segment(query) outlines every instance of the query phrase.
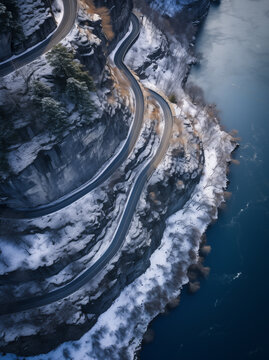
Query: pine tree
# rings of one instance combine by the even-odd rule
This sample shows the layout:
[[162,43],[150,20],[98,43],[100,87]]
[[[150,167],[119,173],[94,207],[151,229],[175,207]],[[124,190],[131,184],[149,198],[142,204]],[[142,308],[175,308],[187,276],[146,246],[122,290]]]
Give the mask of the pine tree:
[[46,97],[50,97],[51,93],[51,88],[41,81],[35,80],[32,84],[32,90],[31,88],[32,94],[32,100],[37,104],[41,104],[41,102],[42,98]]
[[169,97],[169,101],[173,103],[177,103],[177,99],[175,95],[176,94],[171,94]]
[[85,82],[81,82],[73,78],[69,78],[67,81],[66,90],[67,94],[71,100],[72,101],[76,104],[77,104],[81,114],[88,116],[90,116],[92,113],[93,108],[93,104],[90,98],[90,94],[88,90],[87,84]]
[[53,68],[53,73],[56,77],[61,78],[66,81],[71,77],[81,82],[85,82],[87,86],[89,91],[94,91],[94,85],[92,79],[87,71],[83,70],[83,66],[76,60],[74,60],[74,54],[61,44],[57,44],[46,56],[50,64]]
[[72,77],[71,77],[67,79],[67,81],[66,90],[67,94],[71,100],[75,103],[80,102],[80,97],[82,96],[83,92],[88,90],[86,85],[85,82],[81,82]]
[[67,48],[60,44],[58,44],[46,55],[47,59],[52,67],[53,67],[53,72],[55,76],[65,78],[72,76],[72,62],[74,58],[74,56]]
[[50,97],[44,97],[41,101],[42,108],[42,112],[48,123],[49,128],[53,130],[53,129],[57,129],[60,128],[66,124],[67,116],[65,109],[62,107],[61,103],[57,101]]

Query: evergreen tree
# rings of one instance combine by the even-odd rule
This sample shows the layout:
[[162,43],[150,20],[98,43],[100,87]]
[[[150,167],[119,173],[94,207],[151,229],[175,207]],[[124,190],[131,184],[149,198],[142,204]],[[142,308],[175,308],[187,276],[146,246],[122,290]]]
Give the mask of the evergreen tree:
[[169,97],[169,101],[176,104],[177,103],[177,99],[175,95],[176,94],[171,94]]
[[90,94],[88,90],[88,88],[85,82],[81,82],[73,78],[69,78],[67,81],[66,90],[67,94],[72,101],[76,104],[78,104],[78,107],[82,115],[90,116],[92,113],[93,108],[93,104],[90,98]]
[[31,88],[32,94],[32,98],[35,104],[41,104],[41,100],[46,97],[50,97],[51,93],[51,88],[44,83],[40,81],[35,80],[32,84],[32,90]]
[[53,72],[55,76],[60,77],[67,78],[71,76],[72,76],[72,62],[74,58],[74,55],[65,47],[61,44],[58,44],[46,55],[47,59],[52,67],[53,67]]
[[42,108],[42,112],[47,121],[48,125],[50,129],[55,130],[59,128],[61,128],[66,124],[67,116],[65,109],[62,107],[61,103],[57,101],[50,97],[44,97],[41,101]]
[[61,44],[57,44],[46,56],[50,64],[53,68],[53,72],[56,77],[61,78],[67,81],[67,79],[71,77],[79,81],[87,83],[88,90],[93,91],[94,89],[94,85],[92,79],[87,71],[83,70],[83,67],[78,61],[74,60],[74,54]]

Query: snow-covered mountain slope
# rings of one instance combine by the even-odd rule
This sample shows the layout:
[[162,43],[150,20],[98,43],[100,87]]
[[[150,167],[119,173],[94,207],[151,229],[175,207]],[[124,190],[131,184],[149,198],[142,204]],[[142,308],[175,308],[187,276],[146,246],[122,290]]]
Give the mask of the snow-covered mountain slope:
[[[65,57],[70,53],[84,65],[89,74],[93,78],[95,89],[88,94],[84,84],[80,83],[79,98],[67,91],[70,87],[63,88],[63,80],[57,76],[52,65],[45,56],[3,78],[0,85],[0,112],[1,124],[0,145],[1,149],[0,174],[2,180],[0,184],[1,202],[10,206],[35,206],[49,202],[62,196],[88,180],[113,156],[121,142],[126,138],[133,116],[133,97],[128,85],[118,80],[118,74],[108,65],[106,56],[111,44],[107,42],[101,18],[98,14],[94,17],[86,5],[82,1],[77,22],[70,34],[62,43],[66,47],[58,51],[65,52]],[[129,9],[129,3],[125,2],[125,7],[121,7],[114,16],[127,16],[120,30],[125,32],[130,14],[125,8]],[[46,109],[52,101],[56,108],[49,120]],[[125,35],[115,30],[115,38]],[[46,96],[49,101],[45,101],[42,97]],[[35,94],[43,92],[41,96]],[[74,70],[76,66],[74,61]]]
[[[161,312],[163,312],[168,303],[173,304],[178,297],[182,286],[189,281],[187,274],[189,266],[197,261],[201,238],[210,222],[217,217],[217,208],[223,200],[223,192],[227,183],[226,174],[227,163],[230,159],[230,154],[234,148],[231,137],[220,129],[219,124],[195,107],[186,99],[181,110],[181,115],[188,117],[190,112],[195,119],[195,129],[200,132],[204,147],[205,157],[205,165],[203,175],[187,203],[178,211],[166,220],[166,227],[160,245],[150,258],[150,265],[146,271],[122,291],[120,295],[113,303],[99,318],[96,324],[80,340],[67,342],[48,354],[29,358],[29,360],[46,360],[50,358],[54,360],[61,360],[64,353],[68,355],[71,360],[81,358],[92,360],[107,359],[111,360],[133,359],[139,348],[144,334],[150,321]],[[200,271],[207,273],[207,269],[203,269],[200,263]],[[133,228],[138,228],[134,219]],[[193,282],[193,287],[198,286],[197,282]],[[7,359],[14,360],[13,356]]]
[[[202,111],[185,98],[180,107],[175,109],[178,116],[182,117],[183,122],[185,145],[189,142],[189,167],[194,165],[194,158],[190,150],[198,142],[190,143],[188,137],[195,130],[202,142],[204,153],[203,173],[196,187],[192,189],[190,198],[181,208],[165,221],[165,228],[160,243],[155,244],[160,231],[161,212],[167,212],[161,205],[160,195],[156,190],[168,188],[171,196],[171,189],[168,184],[171,172],[175,176],[179,170],[183,171],[186,160],[182,158],[173,165],[171,155],[178,146],[178,134],[175,130],[175,142],[149,184],[155,188],[155,196],[149,189],[144,190],[123,249],[106,269],[89,285],[61,303],[22,314],[14,315],[3,323],[5,327],[5,341],[11,343],[6,349],[15,349],[26,354],[30,351],[39,352],[41,348],[36,349],[35,344],[42,338],[47,339],[42,348],[53,345],[59,337],[55,323],[62,324],[63,333],[66,334],[68,329],[73,332],[73,337],[80,337],[87,327],[93,327],[79,340],[65,343],[46,355],[39,355],[28,360],[62,360],[63,353],[73,360],[80,358],[92,360],[107,359],[132,359],[139,347],[148,324],[158,313],[164,311],[167,302],[173,303],[178,296],[182,286],[188,282],[187,271],[190,265],[198,260],[198,251],[201,238],[208,225],[217,215],[217,208],[224,199],[223,192],[226,186],[226,168],[234,145],[230,136],[221,130],[218,123],[206,110]],[[122,290],[124,274],[134,280]],[[178,189],[183,190],[187,182],[187,173],[185,173],[184,180],[178,183]],[[147,221],[150,227],[146,228],[144,220],[148,210],[152,215]],[[59,284],[60,278],[54,278],[54,284]],[[5,359],[16,359],[9,354]],[[39,287],[35,286],[32,291],[39,291]],[[98,317],[96,312],[100,311],[104,313]],[[15,337],[19,338],[20,342],[14,342]],[[116,295],[116,300],[112,303],[112,297]],[[180,197],[173,199],[180,203]],[[145,265],[146,255],[150,257]],[[199,264],[201,271],[207,272]],[[44,326],[40,327],[40,318]],[[157,244],[157,249],[152,252]]]
[[56,3],[63,0],[55,0],[51,2],[43,0],[1,0],[0,4],[1,8],[0,31],[0,62],[9,58],[13,55],[19,54],[30,48],[43,40],[56,29],[57,22],[52,9],[56,10],[60,5]]
[[[237,141],[222,130],[212,107],[194,101],[185,92],[181,85],[193,60],[185,41],[181,43],[176,37],[156,27],[144,14],[141,18],[142,27],[140,37],[126,58],[128,65],[138,72],[144,85],[155,89],[165,96],[170,96],[174,122],[173,133],[167,153],[144,188],[139,201],[124,243],[118,253],[92,281],[71,296],[56,303],[26,312],[2,317],[0,346],[6,351],[28,356],[55,349],[46,354],[28,358],[38,360],[61,359],[110,360],[134,359],[150,321],[178,298],[182,286],[189,281],[188,270],[191,265],[201,274],[206,274],[209,269],[204,269],[199,257],[199,248],[203,234],[211,221],[217,217],[217,209],[224,200],[224,193],[227,183],[226,170]],[[31,221],[3,222],[1,244],[4,250],[0,256],[1,264],[0,282],[3,292],[12,297],[26,296],[52,290],[68,282],[91,264],[108,246],[120,216],[130,189],[142,167],[152,157],[158,146],[164,129],[164,119],[161,110],[144,89],[146,104],[145,121],[140,138],[133,152],[116,173],[94,192],[54,215]],[[197,289],[200,285],[192,275],[190,289]],[[3,359],[18,359],[15,355],[7,354]]]
[[176,94],[180,96],[182,89],[181,85],[185,77],[189,67],[195,60],[195,59],[184,45],[172,37],[168,38],[166,34],[158,29],[147,17],[141,16],[140,20],[142,25],[140,35],[137,41],[127,54],[126,59],[127,64],[132,68],[133,68],[145,85],[152,85],[161,90],[167,95]]

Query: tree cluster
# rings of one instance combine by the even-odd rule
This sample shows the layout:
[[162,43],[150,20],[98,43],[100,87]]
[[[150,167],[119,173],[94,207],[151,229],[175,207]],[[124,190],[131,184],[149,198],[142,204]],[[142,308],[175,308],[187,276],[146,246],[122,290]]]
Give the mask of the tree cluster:
[[80,82],[85,83],[89,91],[94,91],[94,85],[92,79],[87,71],[84,70],[82,65],[78,61],[74,59],[74,54],[61,44],[57,44],[46,56],[46,57],[50,64],[53,68],[53,73],[57,79],[65,85],[69,78],[73,78]]
[[34,104],[41,111],[43,120],[51,131],[56,132],[61,130],[66,125],[68,117],[67,106],[70,101],[85,121],[90,121],[93,110],[93,104],[90,97],[90,92],[94,91],[94,85],[92,79],[87,71],[84,70],[82,65],[74,58],[74,54],[61,44],[57,44],[46,56],[46,57],[53,70],[52,72],[55,80],[52,88],[43,82],[35,80],[31,85],[32,99]]
[[47,58],[49,62],[53,69],[53,73],[60,86],[67,95],[70,101],[74,103],[81,115],[89,119],[92,113],[94,107],[92,102],[90,98],[90,92],[94,91],[94,86],[93,81],[91,77],[88,72],[84,70],[82,65],[74,58],[74,54],[65,47],[64,45],[58,44],[47,54]]
[[[31,136],[26,128],[22,131],[12,125],[23,118],[30,126],[32,133],[36,134],[45,129],[57,136],[63,134],[63,130],[68,126],[68,121],[70,114],[70,109],[77,112],[79,122],[88,123],[92,121],[92,115],[94,108],[91,98],[91,93],[94,89],[94,85],[92,79],[89,74],[75,58],[72,52],[62,45],[57,45],[47,54],[47,58],[53,69],[53,78],[49,76],[49,81],[35,79],[31,70],[23,74],[23,69],[17,70],[25,82],[25,88],[19,92],[12,92],[3,81],[0,87],[0,176],[1,179],[1,174],[9,171],[7,156],[10,145],[23,141],[29,141]],[[0,23],[3,23],[2,14],[12,17],[12,13],[8,14],[7,8],[0,2]],[[21,94],[26,97],[21,101]]]
[[32,84],[31,90],[32,92],[32,98],[33,102],[36,106],[40,110],[42,115],[43,121],[46,125],[48,129],[54,132],[61,128],[66,122],[67,118],[67,114],[62,104],[58,101],[53,98],[51,88],[44,83],[40,81],[35,80]]

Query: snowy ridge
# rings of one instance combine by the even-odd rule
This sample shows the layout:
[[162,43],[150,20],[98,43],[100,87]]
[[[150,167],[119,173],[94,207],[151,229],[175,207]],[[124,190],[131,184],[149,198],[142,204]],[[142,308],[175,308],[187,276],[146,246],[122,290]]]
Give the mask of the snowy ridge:
[[[197,260],[200,241],[202,236],[213,219],[217,219],[217,208],[224,200],[223,194],[227,184],[226,172],[231,153],[236,145],[230,135],[222,131],[217,120],[204,109],[194,106],[178,84],[174,84],[177,95],[181,94],[180,106],[175,106],[175,113],[178,119],[183,120],[186,132],[195,130],[203,144],[204,160],[203,173],[190,198],[182,208],[167,219],[164,233],[159,246],[152,254],[150,258],[150,264],[144,273],[123,289],[118,297],[106,311],[100,315],[94,326],[79,340],[65,343],[47,354],[27,358],[33,360],[61,360],[65,358],[72,360],[82,359],[89,360],[129,360],[133,359],[141,344],[142,339],[148,325],[152,319],[165,309],[165,305],[179,296],[182,286],[188,282],[187,268]],[[166,51],[168,44],[164,44],[164,56],[158,58],[158,69],[154,71],[154,66],[149,65],[145,78],[144,83],[150,83],[164,91],[171,87],[171,67],[176,64],[171,51]],[[145,243],[150,241],[140,229],[141,224],[136,214],[146,205],[146,189],[144,189],[131,224],[122,253],[118,253],[103,272],[108,271],[127,248],[132,253],[136,242]],[[142,29],[142,34],[137,44],[136,54],[140,54],[140,46],[145,61],[146,56],[155,52],[164,38],[162,32],[155,34],[153,25],[149,23]],[[88,288],[85,288],[64,300],[67,305],[73,301],[79,310],[75,314],[79,318],[77,323],[85,321],[85,315],[90,321],[94,314],[81,313],[81,304],[87,303]],[[151,179],[151,184],[164,179],[163,175],[170,167],[172,150],[172,145],[162,162]],[[186,69],[188,57],[183,54],[184,50],[178,52],[184,55],[179,57],[178,72],[180,80]],[[89,286],[98,288],[104,274],[100,273]],[[51,304],[48,311],[56,311],[55,316],[61,316],[58,312],[57,304]],[[26,326],[21,332],[27,334],[35,333],[35,329]],[[9,354],[2,358],[7,360],[24,359]],[[46,316],[46,308],[34,309],[32,314],[39,311]],[[140,67],[144,66],[143,58],[132,57],[139,62]],[[18,314],[22,323],[26,314]],[[147,39],[146,44],[143,48],[143,41]],[[185,153],[186,158],[192,155]],[[197,165],[194,159],[193,168]],[[10,332],[9,336],[16,336]],[[76,299],[81,299],[77,304]],[[149,41],[155,37],[155,41]],[[138,241],[133,242],[134,237]]]
[[[92,234],[84,234],[86,228],[90,228],[99,222],[103,214],[103,210],[99,204],[107,201],[108,194],[104,190],[109,186],[110,178],[106,182],[69,206],[55,213],[35,219],[13,224],[15,229],[26,234],[21,238],[22,246],[4,238],[0,238],[0,243],[2,251],[0,259],[0,275],[20,269],[37,269],[41,264],[49,266],[66,252],[71,256],[79,250],[84,248],[90,243],[93,236]],[[103,230],[98,245],[104,250],[109,246],[117,227],[131,188],[141,170],[145,165],[144,163],[150,161],[159,146],[160,137],[152,133],[152,123],[147,119],[142,127],[141,134],[131,155],[122,165],[119,170],[124,173],[127,166],[131,161],[136,161],[136,165],[130,173],[126,173],[126,178],[124,184],[118,184],[119,187],[123,187],[122,191],[116,201],[113,211],[109,215],[110,220],[108,224]],[[84,262],[83,266],[78,268],[77,272],[81,271],[85,266],[85,261],[93,261],[92,251],[86,256],[79,261]],[[145,145],[148,137],[152,137],[151,141],[141,154],[138,153]],[[73,271],[69,271],[68,277],[74,277]],[[31,234],[31,228],[40,229]],[[54,278],[50,278],[50,282],[57,284]],[[66,278],[62,273],[62,279]]]
[[[231,142],[231,136],[221,130],[219,124],[208,117],[204,111],[200,112],[185,98],[182,110],[177,109],[182,115],[190,113],[197,118],[195,127],[201,136],[204,145],[205,161],[204,173],[191,198],[182,209],[167,219],[165,231],[160,246],[152,255],[150,259],[150,266],[146,272],[125,288],[109,309],[100,316],[95,326],[78,341],[70,342],[64,344],[48,354],[29,358],[29,360],[63,360],[63,354],[67,354],[71,360],[81,359],[94,360],[106,359],[112,360],[133,359],[134,354],[139,347],[148,324],[159,312],[163,311],[167,303],[179,295],[181,287],[189,281],[186,275],[188,266],[193,263],[192,254],[198,252],[200,239],[210,222],[217,217],[217,208],[223,200],[223,191],[227,185],[226,170],[227,164],[230,160],[230,154],[236,145]],[[3,359],[15,360],[15,356],[9,355]]]
[[177,41],[172,38],[168,39],[149,19],[143,16],[139,18],[142,24],[139,38],[129,51],[126,56],[125,60],[127,65],[135,70],[142,78],[142,82],[147,88],[150,84],[161,90],[168,95],[174,93],[179,95],[182,93],[181,84],[186,74],[186,65],[190,64],[194,62],[194,58],[190,55],[185,47]]
[[42,24],[48,17],[52,15],[49,8],[45,9],[44,8],[44,3],[40,0],[24,0],[23,3],[19,1],[20,9],[20,20],[23,30],[25,36],[27,37],[40,28],[40,24]]

